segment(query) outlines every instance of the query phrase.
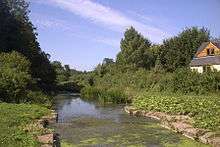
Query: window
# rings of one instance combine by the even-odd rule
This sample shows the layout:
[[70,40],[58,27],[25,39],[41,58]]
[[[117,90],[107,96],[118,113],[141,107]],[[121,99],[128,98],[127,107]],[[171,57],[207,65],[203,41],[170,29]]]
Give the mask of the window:
[[209,49],[207,49],[207,55],[212,56],[216,53],[215,52],[213,48]]

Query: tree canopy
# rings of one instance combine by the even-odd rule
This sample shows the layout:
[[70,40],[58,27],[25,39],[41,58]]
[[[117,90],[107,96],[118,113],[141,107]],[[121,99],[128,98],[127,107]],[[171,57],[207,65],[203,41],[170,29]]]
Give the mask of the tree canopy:
[[129,65],[131,65],[137,67],[142,67],[148,69],[150,69],[153,65],[153,56],[149,49],[151,45],[151,41],[145,38],[132,27],[128,29],[127,29],[124,34],[124,38],[121,41],[121,50],[117,56],[116,62],[120,64]]
[[31,63],[30,68],[32,77],[36,79],[39,86],[43,91],[49,91],[53,89],[54,82],[56,78],[55,73],[50,63],[48,54],[42,51],[37,40],[37,35],[36,30],[33,25],[29,19],[28,15],[29,11],[27,2],[24,0],[1,0],[0,3],[0,52],[7,52],[16,51],[24,55]]
[[164,40],[163,44],[160,46],[159,55],[160,62],[163,68],[167,70],[168,71],[173,71],[177,69],[178,68],[186,67],[190,65],[189,64],[194,56],[198,48],[202,43],[210,40],[210,34],[208,30],[204,28],[198,29],[200,28],[194,27],[190,28],[187,28],[182,32],[176,36],[166,40]]

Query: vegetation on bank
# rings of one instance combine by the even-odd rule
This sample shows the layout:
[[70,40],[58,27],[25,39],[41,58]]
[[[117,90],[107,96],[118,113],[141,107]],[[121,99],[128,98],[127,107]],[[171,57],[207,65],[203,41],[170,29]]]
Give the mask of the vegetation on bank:
[[132,27],[126,30],[124,37],[121,42],[121,50],[118,55],[115,62],[111,59],[105,58],[102,64],[99,64],[94,71],[87,74],[88,79],[84,78],[87,83],[81,91],[82,96],[88,98],[97,98],[103,102],[114,102],[118,103],[123,102],[132,102],[132,105],[144,110],[165,112],[173,114],[180,114],[189,115],[194,118],[194,124],[196,127],[205,128],[212,130],[219,130],[220,123],[219,116],[220,105],[219,101],[220,89],[220,72],[215,71],[213,72],[198,73],[190,70],[189,64],[198,48],[203,42],[212,40],[208,30],[203,28],[200,29],[195,27],[186,29],[176,36],[166,40],[162,44],[158,45],[152,44],[149,40],[145,38]]
[[22,147],[26,146],[28,147],[33,146],[37,146],[38,144],[35,137],[42,132],[39,131],[41,130],[30,131],[32,132],[25,131],[25,127],[29,124],[33,123],[34,120],[41,118],[41,117],[49,114],[50,112],[47,108],[36,105],[26,104],[14,104],[0,103],[0,146],[14,146],[18,147],[22,146]]
[[195,126],[201,128],[205,128],[213,130],[219,130],[220,122],[219,115],[220,117],[220,99],[219,94],[220,72],[214,72],[201,74],[196,72],[192,72],[187,69],[179,69],[172,73],[168,73],[163,71],[159,72],[151,71],[147,71],[143,69],[138,70],[133,70],[123,71],[117,70],[117,72],[113,71],[108,73],[102,77],[96,77],[94,86],[88,86],[82,89],[81,93],[83,97],[92,98],[98,98],[102,102],[113,102],[117,103],[126,102],[132,102],[132,106],[133,105],[138,108],[151,111],[156,111],[165,112],[173,114],[181,114],[188,115],[194,118]]
[[123,92],[118,89],[105,89],[89,86],[91,87],[86,87],[81,90],[81,96],[85,98],[98,100],[99,102],[104,103],[115,103],[119,104],[128,102],[127,96]]
[[[57,90],[62,91],[72,91],[77,92],[81,90],[82,96],[88,98],[94,98],[103,102],[124,103],[131,102],[139,108],[147,110],[160,111],[177,114],[178,113],[190,115],[195,119],[195,125],[199,127],[212,129],[214,130],[219,129],[219,108],[220,72],[214,72],[201,74],[189,71],[189,64],[199,46],[203,42],[212,40],[208,29],[195,27],[187,28],[177,35],[169,39],[164,40],[162,44],[154,44],[148,39],[138,32],[132,27],[127,29],[121,42],[121,50],[118,54],[115,63],[113,59],[105,58],[102,64],[97,65],[96,69],[91,72],[80,72],[72,69],[67,65],[63,65],[57,61],[51,63],[49,59],[50,55],[46,53],[41,49],[37,39],[37,33],[35,28],[29,18],[28,4],[23,0],[0,0],[0,29],[0,47],[0,102],[15,103],[13,104],[0,103],[0,133],[0,142],[7,146],[10,143],[18,145],[27,146],[35,145],[33,134],[23,131],[22,126],[42,116],[47,113],[48,109],[36,105],[50,106],[52,101],[52,96]],[[215,96],[208,96],[211,92]],[[27,103],[17,105],[17,103]]]
[[220,82],[220,72],[213,72],[201,74],[196,72],[193,72],[186,68],[177,70],[171,73],[163,71],[156,71],[152,70],[150,71],[143,69],[127,69],[127,71],[123,69],[118,69],[118,67],[111,67],[111,71],[107,73],[103,76],[94,75],[94,84],[91,86],[87,86],[81,91],[83,96],[93,98],[98,96],[101,92],[103,96],[105,92],[107,93],[111,92],[112,93],[116,92],[120,92],[123,97],[119,97],[125,101],[132,101],[136,96],[138,94],[145,91],[159,92],[178,93],[183,95],[188,94],[195,94],[203,96],[205,94],[214,93],[219,94]]
[[0,72],[0,146],[28,146],[37,146],[36,136],[40,131],[37,126],[33,126],[33,130],[29,131],[25,130],[26,125],[31,124],[34,120],[46,115],[50,112],[46,107],[51,107],[53,96],[56,91],[57,84],[56,79],[57,74],[49,59],[49,55],[42,50],[37,40],[37,33],[35,28],[29,18],[29,14],[28,3],[24,0],[1,0],[0,3]]
[[188,115],[194,119],[194,123],[195,127],[203,128],[218,131],[220,131],[220,99],[219,95],[188,95],[176,94],[156,92],[157,93],[148,92],[144,92],[137,96],[133,101],[133,105],[137,108],[143,110],[149,111],[164,112],[171,114]]
[[0,0],[0,29],[0,48],[0,96],[1,94],[0,100],[1,102],[14,103],[33,103],[42,104],[48,106],[51,104],[52,96],[54,94],[56,86],[56,73],[49,60],[49,54],[45,53],[41,48],[37,40],[37,35],[36,30],[29,18],[29,14],[28,3],[24,0]]

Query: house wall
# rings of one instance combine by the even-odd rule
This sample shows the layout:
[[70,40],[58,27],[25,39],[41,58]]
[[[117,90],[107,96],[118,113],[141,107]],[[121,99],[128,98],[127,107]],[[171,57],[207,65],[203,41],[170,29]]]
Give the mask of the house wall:
[[220,71],[220,65],[213,65],[213,68],[217,70],[218,71]]
[[202,57],[209,56],[207,54],[207,50],[211,48],[215,49],[214,50],[215,54],[219,54],[220,53],[220,49],[218,48],[210,42],[205,49],[197,54],[196,55],[197,58]]
[[[203,73],[204,72],[203,67],[203,66],[200,66],[196,67],[191,67],[189,68],[193,71],[196,71],[200,73]],[[210,66],[212,70],[215,70],[220,71],[220,65],[214,65]]]
[[201,66],[197,67],[190,67],[192,71],[196,71],[200,73],[203,73],[203,67]]

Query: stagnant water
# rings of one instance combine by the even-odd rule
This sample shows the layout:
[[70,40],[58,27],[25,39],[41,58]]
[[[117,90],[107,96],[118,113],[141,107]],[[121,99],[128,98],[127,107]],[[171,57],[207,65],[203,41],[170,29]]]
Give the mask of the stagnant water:
[[154,147],[171,146],[200,147],[205,145],[187,139],[180,135],[168,130],[161,127],[160,126],[158,121],[148,118],[131,116],[127,114],[123,111],[123,105],[104,105],[94,101],[90,101],[81,99],[79,95],[73,94],[65,94],[56,96],[55,108],[58,113],[58,123],[54,124],[53,127],[57,133],[59,133],[62,141],[68,142],[72,146],[138,146],[145,146]]

